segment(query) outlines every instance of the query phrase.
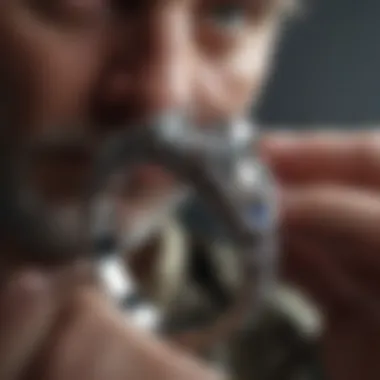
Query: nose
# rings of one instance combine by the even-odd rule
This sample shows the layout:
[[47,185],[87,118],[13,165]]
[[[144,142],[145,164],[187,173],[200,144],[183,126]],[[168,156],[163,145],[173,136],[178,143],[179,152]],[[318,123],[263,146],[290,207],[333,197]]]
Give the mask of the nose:
[[137,119],[163,112],[168,109],[186,107],[189,102],[191,81],[190,48],[190,33],[189,22],[183,9],[177,5],[162,6],[157,9],[152,9],[131,21],[124,30],[121,42],[122,49],[119,54],[119,64],[115,66],[111,75],[109,99]]

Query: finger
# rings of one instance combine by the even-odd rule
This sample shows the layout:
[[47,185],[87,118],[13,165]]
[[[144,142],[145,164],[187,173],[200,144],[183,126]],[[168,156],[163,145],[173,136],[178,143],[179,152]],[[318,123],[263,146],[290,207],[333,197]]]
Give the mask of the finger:
[[284,211],[284,227],[290,239],[296,239],[301,233],[312,237],[312,241],[316,241],[325,247],[327,251],[331,253],[331,257],[350,279],[362,287],[369,294],[378,297],[380,293],[380,256],[379,252],[380,242],[378,227],[380,216],[380,201],[376,195],[366,192],[360,192],[353,190],[328,187],[316,187],[312,188],[293,190],[283,197],[286,211]]
[[366,246],[371,246],[378,249],[380,246],[380,235],[379,231],[380,221],[380,197],[375,193],[368,192],[336,186],[313,186],[309,187],[285,190],[282,195],[282,209],[283,224],[289,226],[307,228],[317,233],[328,233],[329,235],[354,240]]
[[262,141],[262,150],[264,155],[281,181],[287,183],[302,183],[325,182],[342,183],[374,188],[380,188],[380,132],[372,131],[373,132],[349,133],[323,132],[318,133],[274,134],[264,137]]
[[52,323],[53,305],[49,288],[49,282],[43,274],[33,271],[28,271],[19,274],[14,278],[2,289],[0,299],[0,379],[5,380],[13,380],[17,379],[30,363],[34,356],[42,345]]
[[[323,232],[316,234],[314,230],[313,240],[317,240],[323,244],[331,254],[332,258],[346,274],[367,293],[380,300],[380,259],[379,250],[364,244],[360,243],[349,237],[343,237]],[[313,234],[312,230],[306,233]],[[293,234],[298,234],[295,230]]]
[[154,378],[158,380],[180,380],[195,379],[206,380],[217,379],[217,376],[202,368],[195,362],[181,356],[178,352],[174,353],[150,334],[139,331],[105,302],[98,294],[91,290],[85,290],[76,296],[69,316],[57,335],[54,345],[48,350],[45,361],[49,364],[40,378],[51,380],[78,380],[90,378],[94,380],[104,380],[108,379],[121,380],[128,378],[139,380]]
[[331,318],[344,315],[350,315],[362,313],[371,315],[375,318],[380,317],[380,309],[376,299],[369,295],[354,281],[350,277],[334,259],[334,256],[329,247],[319,240],[304,234],[303,236],[293,237],[284,239],[284,266],[286,278],[292,283],[300,288],[313,300],[314,300],[328,318]]
[[363,314],[358,317],[357,316],[341,318],[331,321],[327,327],[321,346],[323,355],[321,359],[325,362],[326,373],[330,373],[331,379],[342,380],[356,380],[360,379],[373,380],[379,379],[380,369],[379,353],[380,351],[380,324],[372,319]]

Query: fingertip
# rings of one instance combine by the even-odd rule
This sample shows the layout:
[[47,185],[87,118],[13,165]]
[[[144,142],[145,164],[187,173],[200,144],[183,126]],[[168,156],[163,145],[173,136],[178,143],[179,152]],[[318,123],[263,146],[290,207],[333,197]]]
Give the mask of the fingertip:
[[34,354],[37,353],[49,330],[52,319],[53,303],[53,299],[50,295],[50,282],[48,276],[38,270],[30,269],[23,269],[15,273],[14,272],[1,289],[0,300],[0,379],[19,378],[22,372],[28,364]]
[[39,270],[29,269],[24,269],[19,272],[12,275],[3,289],[0,303],[1,303],[3,307],[10,308],[19,308],[27,312],[33,304],[33,306],[38,305],[38,301],[45,299],[49,291],[49,281],[48,276]]
[[260,148],[264,156],[272,156],[278,154],[285,153],[291,151],[300,144],[300,136],[290,132],[280,132],[278,133],[273,133],[263,136],[261,140],[261,144]]
[[34,292],[38,292],[42,290],[46,287],[47,283],[47,275],[41,271],[33,269],[25,269],[20,272],[14,275],[11,281],[11,285],[17,288],[24,289],[28,291]]

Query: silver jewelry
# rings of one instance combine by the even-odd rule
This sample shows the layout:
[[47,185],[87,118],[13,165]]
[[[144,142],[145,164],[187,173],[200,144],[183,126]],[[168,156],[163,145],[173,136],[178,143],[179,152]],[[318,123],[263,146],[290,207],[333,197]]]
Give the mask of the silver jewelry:
[[[270,174],[261,162],[255,148],[259,137],[254,127],[244,120],[236,120],[205,130],[196,127],[180,115],[172,113],[137,128],[130,128],[107,143],[99,158],[94,175],[94,179],[89,196],[94,199],[93,207],[94,235],[97,244],[98,274],[107,292],[122,307],[135,317],[139,325],[164,334],[173,334],[185,332],[201,332],[207,335],[211,341],[219,341],[227,338],[233,332],[251,323],[257,314],[269,289],[273,283],[276,265],[276,227],[277,211],[275,187]],[[143,222],[137,234],[130,231],[120,232],[115,225],[114,217],[118,206],[112,202],[112,193],[108,198],[103,186],[109,182],[113,173],[122,168],[124,172],[139,163],[158,163],[183,180],[186,185],[162,203],[155,218],[181,208],[190,198],[202,202],[201,213],[209,228],[205,229],[200,228],[197,232],[203,239],[211,244],[217,240],[229,242],[235,249],[241,275],[241,283],[235,295],[230,295],[228,304],[213,321],[201,322],[193,320],[175,321],[166,319],[163,311],[141,297],[131,275],[120,260],[120,252],[133,247],[140,242],[152,227]]]

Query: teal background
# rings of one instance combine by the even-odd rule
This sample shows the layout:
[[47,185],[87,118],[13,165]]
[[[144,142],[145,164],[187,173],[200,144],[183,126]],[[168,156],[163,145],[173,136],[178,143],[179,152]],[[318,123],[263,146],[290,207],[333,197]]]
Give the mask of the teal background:
[[306,15],[288,25],[276,63],[275,72],[270,82],[258,113],[259,119],[263,124],[285,125],[297,129],[302,129],[329,124],[343,128],[359,128],[380,122],[380,44],[378,40],[380,33],[380,0],[299,0],[307,11]]

